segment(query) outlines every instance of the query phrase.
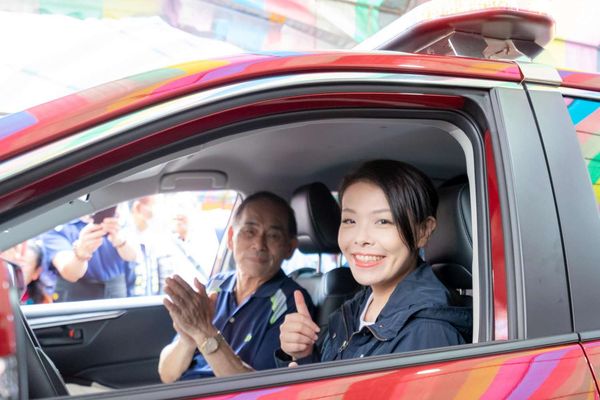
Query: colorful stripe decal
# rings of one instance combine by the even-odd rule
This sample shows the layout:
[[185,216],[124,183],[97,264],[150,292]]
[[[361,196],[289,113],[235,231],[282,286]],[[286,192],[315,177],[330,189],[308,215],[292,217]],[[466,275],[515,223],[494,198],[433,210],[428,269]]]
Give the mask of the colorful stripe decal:
[[600,211],[600,102],[592,100],[565,97],[565,101],[567,105],[568,111],[575,126],[577,137],[593,188],[597,204]]
[[93,88],[32,108],[22,113],[2,118],[4,125],[0,125],[0,136],[3,140],[3,145],[0,149],[0,161],[4,160],[111,119],[148,106],[195,92],[244,81],[251,83],[253,79],[295,74],[326,72],[364,72],[397,73],[445,76],[456,78],[490,79],[499,81],[520,82],[522,78],[518,65],[510,62],[471,59],[467,58],[385,53],[328,52],[320,53],[246,54],[229,58],[191,62],[153,71],[123,79]]

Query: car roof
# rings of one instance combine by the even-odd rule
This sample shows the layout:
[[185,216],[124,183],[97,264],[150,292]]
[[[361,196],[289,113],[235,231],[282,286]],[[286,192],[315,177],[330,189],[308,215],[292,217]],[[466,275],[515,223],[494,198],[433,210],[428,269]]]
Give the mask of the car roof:
[[558,72],[562,80],[562,86],[571,88],[588,90],[598,92],[600,92],[600,74],[598,73],[584,72],[560,69],[559,68]]
[[189,62],[136,75],[92,88],[0,118],[1,161],[116,117],[141,108],[193,92],[250,79],[295,73],[326,72],[369,72],[412,73],[499,80],[500,81],[520,82],[523,77],[518,64],[508,61],[486,60],[456,57],[421,55],[387,52],[376,52],[362,53],[338,51],[334,52],[304,53],[247,54],[228,58]]

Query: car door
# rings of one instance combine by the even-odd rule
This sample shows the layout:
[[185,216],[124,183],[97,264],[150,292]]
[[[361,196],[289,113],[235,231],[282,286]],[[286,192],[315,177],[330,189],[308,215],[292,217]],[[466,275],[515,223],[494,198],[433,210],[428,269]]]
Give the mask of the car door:
[[574,324],[581,337],[585,351],[594,370],[597,383],[600,370],[600,358],[598,349],[600,344],[598,313],[599,298],[597,291],[599,280],[598,268],[600,259],[597,249],[600,238],[600,218],[598,213],[600,201],[600,197],[598,168],[600,148],[598,109],[600,105],[600,98],[597,87],[593,84],[596,74],[574,73],[565,73],[566,77],[564,84],[559,93],[545,94],[535,93],[541,107],[550,102],[564,101],[566,107],[564,112],[568,114],[574,128],[562,122],[561,132],[552,129],[556,126],[550,123],[545,127],[549,150],[555,152],[553,156],[555,161],[553,173],[557,195],[560,200],[561,222],[565,238],[565,247],[569,246],[568,257],[574,315]]
[[[53,174],[25,182],[38,191],[24,193],[26,185],[13,186],[8,198],[24,197],[10,215],[12,233],[19,232],[21,225],[14,225],[43,200],[56,204],[75,198],[108,181],[151,167],[161,159],[185,156],[194,148],[252,136],[257,128],[274,129],[273,138],[292,122],[335,117],[350,124],[383,117],[407,121],[416,118],[450,124],[464,149],[474,212],[473,292],[475,321],[473,343],[447,349],[439,349],[252,373],[237,377],[219,378],[128,390],[128,398],[166,398],[235,395],[242,393],[261,398],[278,397],[316,398],[346,396],[359,398],[376,392],[389,399],[418,392],[426,397],[449,398],[468,396],[562,397],[597,394],[593,378],[572,323],[567,276],[557,210],[540,135],[518,68],[514,64],[404,55],[309,56],[272,61],[257,60],[246,76],[235,75],[235,81],[214,90],[172,99],[170,112],[156,119],[150,108],[131,113],[118,122],[125,128],[95,146],[67,153],[47,166]],[[137,323],[155,332],[153,317],[161,324],[158,333],[163,341],[172,335],[170,324],[159,304],[146,303],[135,306],[105,306],[94,309],[93,322],[75,321],[73,336],[99,334],[97,344],[103,349],[123,340],[132,347],[137,328],[124,328],[122,324]],[[149,370],[153,359],[142,349],[125,349],[126,360],[117,356],[106,362],[106,369],[123,362]],[[240,70],[228,67],[211,74],[219,79]],[[313,73],[291,73],[288,65],[302,65]],[[470,72],[461,78],[447,77],[467,65]],[[253,77],[260,68],[269,69],[269,77]],[[39,321],[38,332],[50,335],[54,327],[45,328]],[[154,353],[159,347],[159,338],[147,342]],[[124,395],[117,390],[102,396],[108,398]],[[106,133],[107,125],[89,128]],[[66,309],[53,315],[52,319],[64,316]],[[120,335],[122,330],[131,335],[125,340]],[[151,115],[144,125],[138,122]],[[345,72],[329,72],[333,67]]]
[[23,306],[23,311],[40,345],[53,362],[67,382],[89,385],[93,382],[109,387],[120,388],[160,383],[157,371],[158,356],[162,348],[171,341],[175,333],[172,327],[171,320],[160,299],[151,297],[132,302],[112,301],[105,300],[73,303],[60,303],[31,306]]
[[[88,385],[94,383],[114,388],[146,385],[160,382],[157,371],[158,357],[162,348],[172,340],[175,334],[170,318],[162,302],[165,277],[177,273],[192,284],[193,275],[206,284],[218,252],[218,241],[226,227],[236,195],[233,191],[191,191],[149,196],[118,204],[118,218],[123,223],[122,235],[132,246],[138,238],[144,246],[140,251],[140,259],[129,264],[131,282],[128,287],[130,297],[110,300],[92,300],[75,302],[61,301],[57,293],[51,294],[55,301],[51,304],[23,305],[22,309],[40,345],[52,360],[66,381]],[[47,259],[43,268],[44,282],[59,279]],[[43,249],[45,233],[33,242]],[[145,230],[139,231],[138,224]]]

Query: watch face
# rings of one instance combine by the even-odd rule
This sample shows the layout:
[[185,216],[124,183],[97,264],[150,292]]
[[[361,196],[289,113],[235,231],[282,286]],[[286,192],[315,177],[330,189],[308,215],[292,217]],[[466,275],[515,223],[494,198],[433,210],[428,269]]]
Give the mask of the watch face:
[[210,354],[214,352],[218,349],[218,340],[214,337],[211,337],[207,338],[203,346],[203,353],[208,354]]

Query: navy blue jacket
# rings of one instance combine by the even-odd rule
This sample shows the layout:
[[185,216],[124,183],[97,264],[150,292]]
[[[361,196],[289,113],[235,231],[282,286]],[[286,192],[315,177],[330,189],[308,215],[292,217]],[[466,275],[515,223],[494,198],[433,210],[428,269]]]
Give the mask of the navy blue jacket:
[[371,287],[363,289],[330,316],[327,333],[322,344],[316,346],[312,356],[299,361],[303,363],[318,361],[326,361],[395,353],[462,344],[470,340],[472,329],[472,308],[451,306],[449,290],[439,281],[428,264],[422,263],[398,284],[373,325],[367,326],[358,332],[360,316],[371,293]]

